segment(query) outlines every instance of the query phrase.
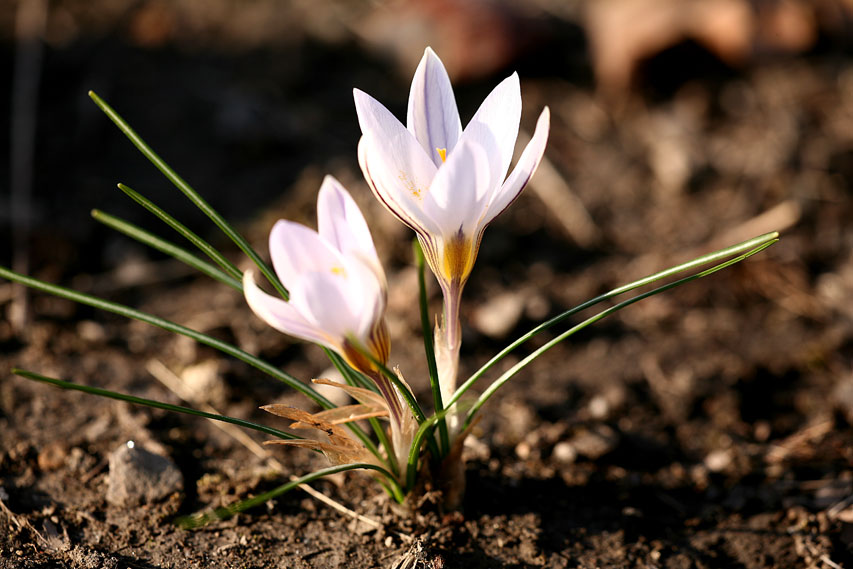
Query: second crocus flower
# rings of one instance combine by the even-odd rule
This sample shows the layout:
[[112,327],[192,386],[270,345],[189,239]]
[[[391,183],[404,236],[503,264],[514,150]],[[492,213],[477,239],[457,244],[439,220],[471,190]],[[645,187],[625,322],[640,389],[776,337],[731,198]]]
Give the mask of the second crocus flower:
[[373,361],[364,355],[365,351],[380,364],[385,365],[389,357],[390,343],[384,318],[387,294],[385,278],[366,221],[351,196],[336,179],[327,175],[318,194],[318,231],[313,230],[298,223],[282,220],[276,223],[270,234],[270,254],[275,272],[289,293],[289,299],[285,300],[262,291],[255,282],[252,271],[247,271],[243,278],[244,295],[253,312],[271,326],[284,333],[321,345],[339,353],[352,367],[370,377],[376,384],[387,408],[392,431],[393,453],[398,463],[404,466],[417,422],[395,386],[377,368]]

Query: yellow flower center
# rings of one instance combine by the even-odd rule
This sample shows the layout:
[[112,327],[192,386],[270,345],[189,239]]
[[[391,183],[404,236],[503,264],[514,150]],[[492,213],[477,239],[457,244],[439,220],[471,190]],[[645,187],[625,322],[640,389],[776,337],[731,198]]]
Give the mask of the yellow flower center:
[[436,148],[436,150],[439,154],[442,160],[443,164],[446,160],[447,149],[445,148]]
[[464,236],[460,236],[449,241],[445,244],[443,258],[443,272],[448,281],[458,280],[460,282],[464,282],[470,274],[474,263],[472,242],[470,238]]
[[330,270],[332,274],[343,277],[346,277],[346,271],[343,267],[337,266],[333,266]]

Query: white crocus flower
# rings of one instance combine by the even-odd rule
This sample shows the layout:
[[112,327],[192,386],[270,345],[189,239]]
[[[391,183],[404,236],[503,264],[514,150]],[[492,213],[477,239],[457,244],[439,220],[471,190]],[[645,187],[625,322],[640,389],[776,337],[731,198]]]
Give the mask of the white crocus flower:
[[289,301],[264,293],[255,283],[252,271],[246,271],[243,281],[245,296],[252,310],[269,325],[284,333],[327,347],[339,353],[354,367],[363,371],[373,366],[355,349],[354,341],[366,347],[376,359],[385,364],[389,354],[389,340],[384,318],[387,292],[384,273],[379,262],[367,224],[357,206],[343,186],[331,176],[326,176],[318,196],[318,232],[288,220],[277,221],[270,234],[270,254],[275,272],[290,294]]
[[484,230],[521,192],[536,169],[543,155],[549,133],[549,111],[547,106],[540,115],[534,134],[511,173],[507,176],[519,129],[521,110],[520,83],[515,73],[499,84],[489,95],[463,131],[449,78],[441,60],[428,47],[414,75],[409,98],[406,127],[380,103],[359,89],[353,90],[362,136],[359,145],[359,162],[368,183],[374,193],[390,212],[416,232],[430,266],[441,286],[444,296],[444,317],[442,325],[436,332],[436,349],[443,400],[447,400],[455,389],[460,340],[459,303],[462,290],[474,264]]
[[395,387],[357,347],[362,347],[383,365],[388,361],[390,343],[384,318],[387,296],[385,276],[364,217],[350,195],[336,179],[327,175],[320,189],[318,197],[318,232],[288,220],[277,221],[270,234],[270,254],[276,274],[290,294],[288,301],[263,292],[255,283],[252,271],[246,271],[243,280],[245,298],[253,312],[271,326],[282,332],[326,347],[339,353],[351,366],[369,376],[377,385],[388,409],[398,459],[408,454],[414,418]]

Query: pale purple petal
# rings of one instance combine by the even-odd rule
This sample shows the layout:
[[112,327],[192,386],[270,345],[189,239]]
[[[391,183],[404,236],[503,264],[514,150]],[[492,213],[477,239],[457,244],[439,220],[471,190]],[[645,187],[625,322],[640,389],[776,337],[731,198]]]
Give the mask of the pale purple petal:
[[463,132],[460,141],[471,138],[489,151],[491,165],[497,179],[504,180],[513,156],[521,117],[521,99],[518,75],[514,73],[496,87],[484,101]]
[[379,186],[400,195],[404,199],[417,203],[428,188],[437,169],[435,165],[412,134],[380,103],[368,95],[356,89],[354,95],[358,117],[363,135],[362,140],[367,143],[365,149],[367,162],[370,167],[371,177]]
[[486,209],[493,189],[502,181],[494,178],[487,150],[468,139],[462,141],[435,177],[429,193],[424,201],[424,208],[428,214],[440,224],[442,236],[447,239],[456,234],[472,235],[480,218]]
[[366,343],[368,335],[374,327],[384,316],[387,300],[387,286],[384,273],[380,265],[359,257],[352,257],[347,264],[348,288],[349,297],[355,300],[358,312],[358,323],[350,332]]
[[[434,171],[422,175],[420,181],[408,174],[406,165],[393,163],[394,156],[390,152],[388,141],[373,136],[363,135],[359,143],[358,150],[359,162],[364,175],[375,196],[389,211],[404,223],[420,234],[424,234],[436,231],[438,226],[423,210],[422,201],[435,175],[435,166],[429,161],[428,165]],[[417,151],[427,160],[419,146]]]
[[264,292],[255,284],[252,271],[245,271],[243,278],[244,295],[252,311],[269,325],[279,331],[295,337],[331,348],[336,349],[329,337],[303,317],[295,307],[281,299],[270,295]]
[[378,260],[374,244],[367,224],[360,210],[351,196],[341,184],[334,177],[326,175],[319,192],[317,205],[318,215],[318,234],[345,256],[354,252]]
[[348,278],[328,272],[303,274],[291,290],[291,304],[311,323],[331,337],[342,340],[348,335],[358,333],[364,301],[357,286],[353,287]]
[[271,259],[276,273],[286,288],[290,288],[295,278],[304,273],[315,271],[327,271],[336,266],[340,266],[342,262],[340,253],[320,237],[318,233],[300,224],[286,220],[279,220],[274,226],[271,232],[269,246]]
[[525,148],[518,162],[512,172],[492,199],[482,223],[483,227],[494,219],[516,199],[536,170],[543,156],[548,139],[550,122],[550,111],[546,106],[538,120],[533,137]]
[[409,97],[407,119],[408,130],[412,132],[434,164],[440,166],[443,160],[437,149],[444,149],[449,154],[454,147],[462,132],[461,124],[455,99],[449,77],[441,61],[431,48],[427,47],[413,78]]

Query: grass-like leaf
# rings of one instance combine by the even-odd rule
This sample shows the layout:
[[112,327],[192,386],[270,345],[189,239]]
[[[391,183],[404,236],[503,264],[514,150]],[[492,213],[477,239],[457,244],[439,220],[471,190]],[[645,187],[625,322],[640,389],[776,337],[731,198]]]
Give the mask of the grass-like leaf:
[[402,489],[390,472],[376,465],[365,463],[354,463],[334,466],[316,471],[289,482],[269,491],[227,507],[219,508],[209,513],[204,513],[178,518],[175,522],[184,529],[192,529],[200,527],[216,520],[225,519],[245,510],[261,505],[301,485],[323,477],[345,471],[361,469],[378,471],[383,476],[388,487],[392,488],[392,494],[401,503],[403,499]]
[[630,298],[602,311],[580,323],[554,338],[536,350],[504,373],[485,390],[472,406],[468,413],[463,429],[468,426],[476,413],[498,389],[537,358],[556,345],[579,331],[613,313],[639,301],[709,275],[739,262],[765,249],[778,241],[778,238],[774,237],[743,254],[695,274],[691,275]]
[[89,96],[95,103],[126,136],[147,159],[195,205],[217,225],[256,265],[283,298],[288,299],[288,293],[273,271],[243,237],[156,153],[147,144],[128,124],[123,118],[94,92],[89,90]]
[[413,239],[413,249],[418,276],[419,294],[419,303],[423,341],[429,373],[430,384],[436,416],[439,416],[438,427],[442,454],[449,452],[450,446],[447,424],[442,413],[444,409],[435,354],[432,329],[429,315],[425,276],[425,258],[418,239]]
[[206,275],[242,293],[242,284],[239,278],[235,278],[219,268],[205,261],[186,250],[137,226],[117,217],[99,210],[95,209],[90,213],[94,219],[113,229],[122,233],[140,242],[164,253],[196,269]]
[[75,383],[45,376],[35,372],[21,369],[13,368],[12,373],[24,378],[50,384],[60,388],[79,391],[89,394],[173,412],[196,416],[236,425],[254,430],[283,439],[299,439],[303,438],[287,432],[256,423],[237,418],[210,413],[190,408],[120,393],[113,391]]
[[14,272],[7,268],[0,266],[0,277],[49,294],[147,323],[177,334],[186,336],[245,362],[305,395],[327,410],[334,405],[310,386],[259,358],[237,347],[197,331],[156,316],[113,302],[46,282]]
[[215,248],[174,218],[141,194],[124,184],[118,183],[118,188],[135,201],[193,244],[232,277],[238,280],[242,280],[242,272],[230,261]]
[[[692,260],[642,278],[602,294],[562,313],[538,325],[511,343],[496,354],[461,385],[457,389],[450,401],[446,403],[448,407],[458,401],[470,387],[497,363],[514,350],[540,333],[576,314],[595,305],[641,287],[683,272],[694,269],[761,246],[761,250],[778,241],[779,236],[778,232],[771,232],[740,243],[696,258]],[[749,253],[754,254],[757,250]]]

